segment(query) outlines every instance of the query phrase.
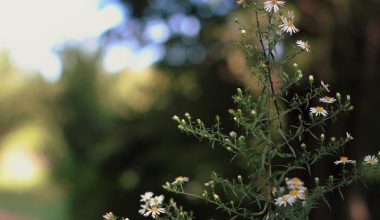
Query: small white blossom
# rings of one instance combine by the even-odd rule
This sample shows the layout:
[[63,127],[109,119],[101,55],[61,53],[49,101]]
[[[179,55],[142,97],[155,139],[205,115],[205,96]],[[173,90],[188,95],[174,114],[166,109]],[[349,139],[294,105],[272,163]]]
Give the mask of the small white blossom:
[[346,132],[346,138],[349,140],[353,140],[354,139],[351,135],[350,133]]
[[320,103],[321,102],[328,103],[330,104],[335,102],[337,100],[335,98],[327,96],[323,96],[325,97],[319,98]]
[[109,212],[103,215],[104,220],[110,220],[114,219],[114,216],[112,212]]
[[182,184],[184,182],[188,182],[189,180],[189,178],[187,177],[179,176],[174,179],[176,180],[171,183],[173,185]]
[[327,112],[323,107],[319,106],[315,106],[317,107],[312,107],[310,108],[310,112],[316,115],[317,116],[321,115],[325,117],[326,116],[329,114]]
[[292,205],[294,202],[295,204],[295,202],[294,198],[293,198],[288,195],[285,195],[280,197],[279,196],[276,200],[275,198],[275,205],[280,206],[278,207],[282,206],[286,206],[287,204]]
[[149,207],[145,204],[143,205],[141,205],[141,210],[140,208],[138,212],[142,215],[143,215],[147,212],[148,208]]
[[337,165],[340,164],[353,163],[351,164],[355,163],[354,160],[349,160],[348,157],[344,156],[342,156],[341,155],[340,160],[334,162],[336,166]]
[[152,217],[155,218],[162,213],[165,213],[165,209],[160,207],[154,206],[150,207],[149,208],[148,206],[147,211],[144,215],[146,217],[150,215],[150,213]]
[[149,202],[149,206],[157,206],[161,205],[164,199],[164,196],[162,195],[158,196],[156,196],[150,199]]
[[371,165],[375,165],[378,164],[378,158],[376,156],[372,155],[367,155],[366,157],[365,155],[364,162]]
[[298,47],[302,48],[302,49],[307,51],[308,53],[310,50],[309,51],[310,47],[310,46],[306,40],[306,42],[301,40],[297,40],[296,43]]
[[294,15],[293,11],[288,11],[288,17],[281,17],[283,24],[279,25],[279,26],[283,32],[287,32],[291,35],[299,31],[294,25]]
[[321,84],[327,92],[330,92],[329,87],[330,85],[326,83],[326,84],[322,81],[321,80]]
[[141,195],[141,197],[140,201],[143,202],[147,202],[152,198],[153,194],[152,192],[145,192],[145,194]]
[[269,0],[264,2],[264,9],[268,12],[275,11],[273,12],[278,12],[279,10],[279,6],[283,7],[282,6],[286,3],[284,1],[276,0]]

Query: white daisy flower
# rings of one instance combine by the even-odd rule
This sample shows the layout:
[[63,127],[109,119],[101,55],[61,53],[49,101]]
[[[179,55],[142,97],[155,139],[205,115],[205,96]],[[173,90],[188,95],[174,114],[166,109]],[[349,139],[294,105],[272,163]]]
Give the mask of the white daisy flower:
[[140,208],[138,212],[142,215],[143,215],[147,212],[148,208],[149,207],[145,204],[143,205],[141,205],[141,210]]
[[152,192],[145,192],[145,194],[141,195],[141,197],[140,201],[143,202],[147,202],[152,198],[153,194]]
[[149,202],[149,206],[157,206],[161,205],[164,199],[164,196],[162,195],[158,196],[156,196],[150,199]]
[[287,32],[291,35],[299,31],[294,25],[294,15],[293,11],[288,11],[288,17],[281,17],[283,24],[279,25],[279,26],[283,32]]
[[329,87],[331,85],[327,84],[326,84],[322,81],[321,80],[321,84],[327,92],[330,92]]
[[367,155],[366,157],[365,155],[364,162],[371,165],[375,165],[378,164],[378,158],[376,156],[372,155]]
[[298,199],[305,200],[305,192],[301,190],[294,189],[290,191],[288,195],[293,199],[296,200]]
[[292,205],[294,202],[295,204],[295,201],[293,197],[292,199],[289,195],[286,195],[279,197],[276,199],[275,200],[275,205],[280,206],[278,207],[283,206],[287,207],[286,206],[287,204]]
[[337,100],[335,98],[327,96],[323,96],[325,97],[319,98],[320,103],[321,102],[328,103],[330,104],[335,102]]
[[326,116],[329,114],[327,112],[323,107],[319,106],[315,106],[317,107],[312,107],[310,108],[310,112],[316,115],[317,116],[321,115],[325,117]]
[[188,182],[189,180],[189,178],[187,177],[179,176],[174,179],[176,180],[171,183],[173,185],[181,184],[185,182]]
[[340,160],[333,162],[336,164],[334,165],[342,164],[351,163],[355,163],[354,160],[349,160],[348,157],[344,156],[342,156],[341,155]]
[[153,207],[148,207],[147,212],[143,215],[146,217],[150,215],[150,213],[152,217],[155,218],[162,213],[165,213],[165,209],[163,208],[162,208],[155,206],[151,206]]
[[109,212],[103,215],[104,220],[110,220],[114,219],[114,216],[112,212]]
[[349,140],[353,140],[354,139],[351,135],[350,133],[346,132],[346,138]]
[[289,189],[291,190],[295,189],[301,191],[306,191],[307,189],[308,188],[304,187],[304,182],[299,179],[300,178],[295,177],[291,179],[286,178],[286,183]]
[[284,1],[276,0],[269,0],[264,2],[264,9],[268,12],[275,11],[273,12],[278,12],[279,10],[279,6],[283,7],[282,6],[286,3]]
[[296,43],[298,47],[302,48],[302,49],[307,51],[308,53],[310,50],[309,51],[310,47],[310,46],[306,40],[306,42],[301,40],[297,40]]

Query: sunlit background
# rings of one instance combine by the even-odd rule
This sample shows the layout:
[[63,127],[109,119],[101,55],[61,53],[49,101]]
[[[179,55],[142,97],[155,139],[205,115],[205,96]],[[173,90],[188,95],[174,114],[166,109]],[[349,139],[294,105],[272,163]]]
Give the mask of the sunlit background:
[[[230,97],[238,86],[247,87],[255,94],[257,90],[255,81],[248,75],[243,55],[232,44],[240,38],[240,31],[233,21],[235,17],[248,26],[252,12],[238,7],[233,0],[60,0],[10,1],[0,0],[0,189],[0,220],[38,220],[101,219],[102,214],[111,210],[130,219],[143,219],[138,215],[139,195],[147,191],[162,192],[161,184],[179,175],[189,176],[192,180],[187,186],[192,193],[200,192],[211,171],[215,170],[227,176],[238,175],[239,164],[225,164],[229,155],[217,148],[213,150],[206,144],[180,133],[170,119],[172,115],[187,112],[211,122],[214,115],[222,115],[227,130],[235,129],[226,111],[233,106]],[[312,52],[295,60],[307,74],[314,74],[316,78],[329,82],[333,91],[351,95],[356,110],[351,115],[340,118],[340,122],[330,126],[326,132],[337,135],[347,130],[354,135],[354,142],[347,149],[354,159],[362,158],[368,152],[377,152],[380,148],[380,120],[377,110],[380,105],[380,94],[377,90],[380,77],[380,4],[377,0],[359,1],[310,1],[298,0],[286,5],[296,11],[296,25],[304,31],[284,41],[278,48],[278,56],[285,54],[294,41],[300,39],[308,40],[312,46]],[[378,182],[368,180],[368,188],[356,185],[346,190],[347,198],[342,202],[336,194],[328,195],[332,201],[332,211],[321,203],[321,211],[313,213],[312,219],[380,219]],[[179,202],[195,212],[199,219],[224,219],[223,215],[211,207],[205,209],[203,202],[184,198],[177,198]],[[334,167],[328,165],[334,158],[329,158],[326,162],[314,168],[315,174],[322,179],[334,172]]]

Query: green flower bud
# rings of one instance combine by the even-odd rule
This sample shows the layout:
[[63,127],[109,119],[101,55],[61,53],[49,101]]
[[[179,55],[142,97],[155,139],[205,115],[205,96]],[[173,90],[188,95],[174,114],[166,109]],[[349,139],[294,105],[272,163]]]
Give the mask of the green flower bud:
[[242,176],[241,175],[237,175],[239,176],[237,177],[239,182],[242,183],[243,181]]
[[174,120],[178,122],[179,124],[180,122],[180,118],[176,115],[175,115],[171,118]]
[[325,134],[322,133],[320,136],[321,141],[324,141],[325,139]]
[[314,180],[315,180],[316,185],[319,185],[320,180],[319,179],[317,176]]
[[312,84],[313,84],[314,80],[314,79],[313,75],[309,75],[309,83]]
[[331,175],[329,176],[329,180],[331,183],[335,180],[334,179],[333,175]]
[[306,144],[305,143],[301,143],[301,148],[304,150],[306,150]]

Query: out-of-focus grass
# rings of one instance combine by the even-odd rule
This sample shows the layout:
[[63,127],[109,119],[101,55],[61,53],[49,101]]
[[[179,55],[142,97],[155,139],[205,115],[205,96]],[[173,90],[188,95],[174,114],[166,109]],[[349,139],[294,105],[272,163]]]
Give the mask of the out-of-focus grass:
[[27,219],[38,220],[67,220],[67,209],[64,194],[57,186],[51,184],[34,190],[28,191],[16,191],[12,192],[8,191],[0,191],[0,199],[1,209],[7,212],[27,217]]

